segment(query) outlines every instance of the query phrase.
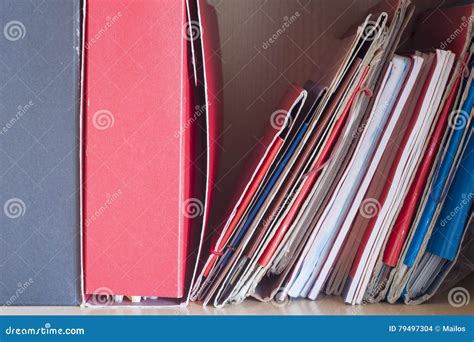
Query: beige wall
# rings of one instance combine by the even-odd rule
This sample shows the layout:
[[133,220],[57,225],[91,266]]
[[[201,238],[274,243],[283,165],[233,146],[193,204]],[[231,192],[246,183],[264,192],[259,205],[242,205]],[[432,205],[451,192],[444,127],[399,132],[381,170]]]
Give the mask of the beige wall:
[[[279,99],[292,81],[302,86],[306,80],[314,78],[324,72],[323,64],[332,58],[331,49],[337,47],[335,38],[342,35],[349,28],[360,24],[371,6],[377,4],[380,0],[210,0],[217,10],[221,47],[223,78],[223,85],[221,92],[223,103],[221,146],[221,161],[216,186],[217,191],[214,220],[214,225],[223,221],[225,209],[229,207],[230,194],[235,192],[236,182],[240,180],[247,161],[269,123],[270,114],[277,109]],[[266,49],[262,46],[285,22],[285,17],[295,19],[297,11],[299,15],[278,39]],[[416,2],[418,11],[430,7],[434,8],[449,3],[443,0],[421,0]]]

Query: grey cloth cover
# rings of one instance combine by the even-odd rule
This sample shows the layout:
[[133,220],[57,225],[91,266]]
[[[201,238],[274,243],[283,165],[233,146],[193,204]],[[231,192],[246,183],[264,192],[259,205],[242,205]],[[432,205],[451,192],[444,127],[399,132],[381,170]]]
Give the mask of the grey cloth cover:
[[80,208],[79,147],[81,44],[81,0],[0,0],[0,305],[77,305],[80,301]]

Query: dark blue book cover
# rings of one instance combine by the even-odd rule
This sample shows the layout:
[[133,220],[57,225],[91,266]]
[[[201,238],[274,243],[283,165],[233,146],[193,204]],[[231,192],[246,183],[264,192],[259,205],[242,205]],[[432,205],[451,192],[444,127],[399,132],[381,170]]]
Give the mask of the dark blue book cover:
[[51,0],[41,1],[19,0],[1,0],[0,5],[0,305],[77,305],[80,301],[80,166],[79,159],[80,131],[81,9],[80,0]]

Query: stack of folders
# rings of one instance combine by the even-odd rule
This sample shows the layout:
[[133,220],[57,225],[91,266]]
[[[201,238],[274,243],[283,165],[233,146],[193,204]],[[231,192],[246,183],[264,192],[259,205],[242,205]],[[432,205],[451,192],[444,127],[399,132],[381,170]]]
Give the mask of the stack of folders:
[[253,174],[247,179],[240,196],[215,243],[192,291],[191,299],[219,307],[229,303],[236,304],[251,296],[263,301],[285,301],[289,298],[306,298],[314,300],[322,293],[343,296],[346,303],[357,304],[387,300],[391,303],[402,300],[408,303],[420,303],[434,294],[455,264],[471,214],[474,195],[474,140],[471,136],[474,98],[473,43],[472,28],[474,5],[451,7],[414,15],[415,7],[407,0],[384,2],[388,9],[376,8],[353,34],[341,41],[345,54],[331,74],[318,81],[308,81],[302,88],[294,84],[283,98],[278,112],[286,115],[281,127],[273,131],[263,154],[258,157]]

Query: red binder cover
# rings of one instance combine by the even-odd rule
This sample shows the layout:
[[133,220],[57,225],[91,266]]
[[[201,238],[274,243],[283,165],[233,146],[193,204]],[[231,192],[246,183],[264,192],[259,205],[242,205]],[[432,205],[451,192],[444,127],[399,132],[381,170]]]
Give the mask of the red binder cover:
[[[191,22],[189,30],[186,21],[186,1],[149,0],[145,1],[120,1],[88,0],[87,7],[85,50],[85,91],[84,232],[84,278],[86,295],[100,293],[131,296],[148,296],[166,298],[185,298],[194,265],[188,254],[196,258],[199,248],[188,240],[191,225],[198,219],[205,226],[207,219],[207,211],[215,165],[214,143],[216,130],[217,100],[207,88],[217,87],[218,79],[208,69],[204,70],[205,79],[201,81],[207,97],[203,108],[196,108],[189,60],[190,40],[202,39],[203,50],[210,47],[210,40],[205,40],[197,22]],[[202,144],[207,151],[202,171],[207,174],[205,188],[196,187],[195,167],[196,139],[204,132],[207,136]],[[204,120],[207,132],[193,123],[197,120]],[[202,23],[211,19],[202,13]],[[193,233],[193,238],[201,238],[201,233]],[[201,190],[201,194],[194,193],[197,188]]]

